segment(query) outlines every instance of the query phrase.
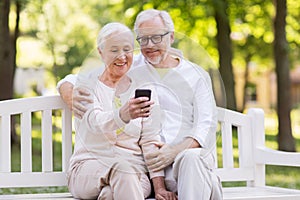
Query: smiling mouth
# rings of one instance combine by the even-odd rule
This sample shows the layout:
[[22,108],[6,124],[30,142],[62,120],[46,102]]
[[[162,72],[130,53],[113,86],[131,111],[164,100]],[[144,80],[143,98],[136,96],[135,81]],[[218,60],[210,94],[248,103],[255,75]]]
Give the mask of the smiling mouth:
[[124,63],[115,63],[116,66],[121,67],[125,66],[127,63],[126,62]]
[[148,54],[154,54],[159,52],[159,50],[155,49],[151,49],[150,51],[150,49],[145,52]]

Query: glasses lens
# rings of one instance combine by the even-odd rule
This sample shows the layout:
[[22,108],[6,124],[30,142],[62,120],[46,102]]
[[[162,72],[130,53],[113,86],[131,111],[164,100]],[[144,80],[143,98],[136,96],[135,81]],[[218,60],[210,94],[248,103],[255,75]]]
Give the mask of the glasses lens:
[[151,37],[151,41],[155,44],[160,43],[162,40],[162,36],[160,35],[155,35]]
[[142,37],[136,40],[138,41],[140,45],[146,45],[148,42],[148,38],[146,37]]
[[141,37],[136,40],[138,41],[140,45],[144,46],[148,44],[149,40],[150,39],[153,44],[157,44],[161,42],[162,42],[162,37],[163,37],[169,33],[169,32],[164,33],[166,34],[159,35],[155,35],[147,37],[148,36]]

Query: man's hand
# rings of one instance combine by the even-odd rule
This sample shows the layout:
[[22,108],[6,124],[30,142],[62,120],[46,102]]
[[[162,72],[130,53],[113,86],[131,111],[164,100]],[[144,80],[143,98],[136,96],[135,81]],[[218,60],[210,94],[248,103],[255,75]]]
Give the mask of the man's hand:
[[178,154],[186,149],[191,148],[197,148],[201,146],[199,144],[195,139],[191,138],[186,138],[179,143],[175,145],[170,145],[161,143],[156,145],[161,149],[145,155],[145,160],[149,170],[155,172],[163,169],[167,166],[173,163],[175,159]]
[[75,87],[73,91],[73,102],[72,109],[75,116],[81,119],[82,118],[84,114],[87,110],[86,106],[83,104],[89,103],[93,103],[93,101],[92,97],[91,97],[89,92],[85,89],[80,87]]
[[156,191],[155,195],[155,199],[158,200],[178,200],[178,198],[176,194],[172,192],[168,191],[164,189],[160,189]]
[[59,92],[62,99],[67,105],[68,106],[70,110],[72,110],[73,100],[72,102],[73,87],[74,87],[72,83],[66,82],[64,82],[59,88]]
[[146,163],[150,171],[151,171],[155,172],[163,169],[167,166],[174,162],[176,155],[182,150],[176,147],[178,146],[173,146],[165,144],[159,144],[157,145],[161,148],[158,150],[153,152],[146,155],[145,156]]
[[93,99],[91,99],[90,94],[88,91],[82,88],[78,87],[74,88],[74,86],[73,84],[69,82],[65,82],[60,86],[59,91],[60,95],[69,108],[73,111],[75,116],[79,118],[83,118],[82,117],[86,111],[86,109],[82,102],[93,103]]

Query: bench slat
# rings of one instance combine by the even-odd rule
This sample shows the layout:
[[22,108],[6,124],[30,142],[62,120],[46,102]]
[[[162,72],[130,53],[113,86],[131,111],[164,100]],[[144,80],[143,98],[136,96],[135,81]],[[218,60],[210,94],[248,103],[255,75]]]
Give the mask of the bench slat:
[[300,153],[292,152],[286,152],[275,150],[265,147],[260,147],[256,149],[256,151],[258,156],[255,157],[256,162],[259,163],[265,164],[276,165],[291,166],[300,167]]
[[43,194],[25,194],[7,195],[0,195],[0,200],[18,199],[21,200],[48,200],[46,199],[53,200],[69,200],[74,199],[70,193],[45,193]]
[[288,189],[276,187],[263,186],[265,187],[235,187],[223,188],[224,196],[223,200],[299,200],[300,198],[300,191],[298,190]]
[[251,168],[217,168],[219,169],[214,169],[214,172],[220,177],[221,177],[222,182],[240,181],[249,181],[253,180],[254,176],[253,169]]
[[250,121],[243,126],[238,126],[238,138],[239,162],[239,166],[242,167],[253,167],[253,152],[249,151],[253,149],[252,142],[252,137],[250,127]]
[[64,126],[62,126],[62,170],[65,171],[68,169],[69,160],[72,154],[72,113],[69,109],[65,109],[62,113],[62,124],[64,124]]
[[[223,200],[299,200],[299,192],[294,190],[275,187],[229,187],[229,188],[223,188],[224,196]],[[0,199],[20,199],[25,200],[23,199],[47,200],[45,199],[68,200],[73,199],[70,193],[50,193],[48,194],[28,194],[18,195],[20,194],[14,195],[0,195]],[[241,196],[242,193],[245,196]]]
[[2,115],[0,119],[0,143],[0,172],[10,172],[11,170],[11,135],[10,137],[11,129],[11,115],[9,115],[5,114],[7,115]]
[[264,111],[261,109],[250,108],[246,116],[249,116],[251,120],[251,126],[252,140],[254,148],[253,151],[254,166],[255,176],[252,185],[248,184],[247,186],[265,186],[266,182],[265,178],[266,170],[265,164],[261,164],[256,162],[255,159],[256,155],[260,155],[255,152],[257,147],[260,146],[264,146],[265,144],[265,139],[264,118]]
[[222,144],[223,162],[223,168],[232,168],[234,167],[233,152],[232,135],[232,126],[230,123],[224,122],[222,124],[221,122],[222,140]]
[[249,117],[246,115],[245,114],[230,110],[223,108],[218,107],[217,109],[218,111],[218,121],[221,122],[226,122],[232,124],[234,126],[244,126],[249,121]]
[[52,137],[52,110],[43,110],[42,113],[42,157],[42,171],[45,172],[49,172],[53,171],[53,156]]
[[66,186],[67,184],[66,173],[64,172],[32,172],[28,173],[18,172],[15,172],[11,173],[0,173],[0,188],[6,188],[27,187],[38,187],[57,186]]
[[21,121],[21,171],[24,172],[31,172],[32,170],[32,143],[31,130],[32,132],[31,125],[31,121],[32,123],[31,116],[31,112],[23,112],[20,117]]
[[19,114],[27,111],[34,112],[44,110],[52,110],[59,109],[63,108],[68,109],[66,105],[64,103],[60,98],[59,96],[55,95],[53,96],[44,96],[25,98],[15,99],[0,101],[0,111],[1,115],[10,115]]

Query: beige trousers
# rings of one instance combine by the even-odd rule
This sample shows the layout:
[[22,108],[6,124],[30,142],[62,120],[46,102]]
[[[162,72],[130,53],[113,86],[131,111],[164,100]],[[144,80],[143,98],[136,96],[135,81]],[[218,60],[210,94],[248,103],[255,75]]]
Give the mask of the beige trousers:
[[68,176],[68,186],[70,191],[74,198],[81,199],[103,199],[107,200],[111,199],[122,200],[141,200],[148,196],[151,192],[151,187],[150,182],[146,174],[139,173],[137,169],[129,163],[123,160],[121,161],[117,161],[109,166],[103,163],[96,160],[88,160],[80,162],[76,165]]
[[[178,154],[172,166],[165,168],[165,183],[168,190],[174,192],[178,193],[178,200],[223,200],[222,186],[220,180],[218,176],[212,172],[214,165],[215,160],[213,154],[204,150],[200,148],[186,150]],[[107,190],[103,191],[103,196],[108,196],[108,197],[112,195],[112,191],[107,188]]]

